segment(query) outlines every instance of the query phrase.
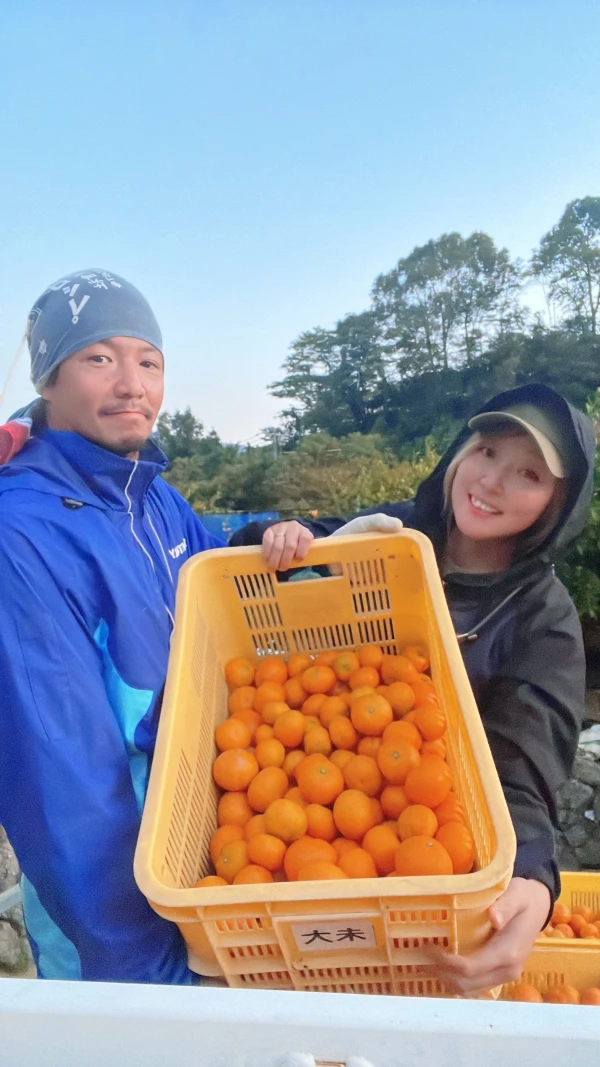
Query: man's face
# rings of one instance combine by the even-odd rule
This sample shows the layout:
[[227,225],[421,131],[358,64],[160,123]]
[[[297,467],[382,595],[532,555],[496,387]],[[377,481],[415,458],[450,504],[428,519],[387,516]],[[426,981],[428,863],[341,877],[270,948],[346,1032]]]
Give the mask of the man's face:
[[144,445],[152,430],[162,404],[164,388],[164,362],[162,354],[151,345],[137,338],[114,337],[93,344],[71,355],[60,365],[57,380],[44,388],[42,394],[48,403],[48,424],[52,429],[76,432],[106,449],[125,455],[138,452]]

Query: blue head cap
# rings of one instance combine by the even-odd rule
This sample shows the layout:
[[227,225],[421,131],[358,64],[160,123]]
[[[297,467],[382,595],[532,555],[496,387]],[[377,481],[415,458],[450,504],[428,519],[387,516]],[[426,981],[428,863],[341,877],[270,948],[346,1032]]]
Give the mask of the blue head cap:
[[27,326],[27,338],[31,361],[31,379],[38,393],[42,390],[53,370],[72,354],[91,344],[113,337],[121,336],[138,338],[152,345],[162,353],[162,336],[156,319],[146,299],[133,285],[117,275],[100,269],[90,269],[76,272],[59,280],[49,287],[36,302],[29,315]]

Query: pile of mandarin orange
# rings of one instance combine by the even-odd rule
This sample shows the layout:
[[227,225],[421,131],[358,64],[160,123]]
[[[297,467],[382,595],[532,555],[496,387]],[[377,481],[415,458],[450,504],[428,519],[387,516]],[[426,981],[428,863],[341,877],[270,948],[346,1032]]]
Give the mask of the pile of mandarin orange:
[[543,930],[540,936],[551,938],[564,938],[600,939],[600,910],[596,913],[587,905],[575,906],[572,910],[564,902],[558,901],[554,907],[549,925]]
[[535,986],[525,983],[517,983],[510,988],[507,999],[521,1002],[562,1004],[600,1006],[600,987],[590,987],[580,992],[573,986],[567,984],[550,988],[543,996]]
[[446,720],[429,674],[426,654],[414,645],[397,655],[384,654],[377,646],[364,646],[356,651],[293,654],[286,662],[279,656],[265,655],[257,665],[245,658],[231,659],[224,668],[229,690],[229,717],[214,731],[218,753],[213,766],[214,780],[222,791],[218,806],[218,828],[209,846],[215,873],[200,880],[198,886],[258,883],[281,881],[462,874],[471,871],[476,849],[446,761]]

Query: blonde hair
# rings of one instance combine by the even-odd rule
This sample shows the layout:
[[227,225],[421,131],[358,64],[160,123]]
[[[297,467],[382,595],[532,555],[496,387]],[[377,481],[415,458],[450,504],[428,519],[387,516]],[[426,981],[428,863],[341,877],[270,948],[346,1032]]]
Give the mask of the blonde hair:
[[[537,549],[547,540],[557,524],[565,504],[568,490],[568,478],[557,479],[552,497],[542,515],[528,528],[516,537],[513,561],[522,559]],[[443,504],[447,525],[447,535],[455,522],[451,501],[452,488],[458,467],[463,459],[477,450],[484,436],[479,432],[475,432],[460,448],[449,464],[444,476],[443,485]],[[525,430],[518,427],[504,426],[496,430],[487,431],[485,436],[529,436]]]

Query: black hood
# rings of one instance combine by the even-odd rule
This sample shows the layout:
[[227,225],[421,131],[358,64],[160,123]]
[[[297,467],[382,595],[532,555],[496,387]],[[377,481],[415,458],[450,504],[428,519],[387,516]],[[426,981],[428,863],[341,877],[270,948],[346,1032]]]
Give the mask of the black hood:
[[[498,394],[471,416],[489,411],[496,411],[516,404],[529,403],[546,410],[559,419],[563,432],[571,444],[571,458],[573,473],[569,479],[569,492],[559,519],[546,542],[538,547],[532,555],[538,557],[549,551],[564,551],[582,531],[586,523],[594,485],[594,462],[596,447],[596,438],[594,428],[589,418],[548,386],[541,384],[530,384]],[[466,423],[458,436],[447,450],[432,474],[422,483],[416,495],[411,525],[425,533],[439,546],[444,539],[445,527],[443,512],[443,482],[446,471],[454,456],[473,433]]]

